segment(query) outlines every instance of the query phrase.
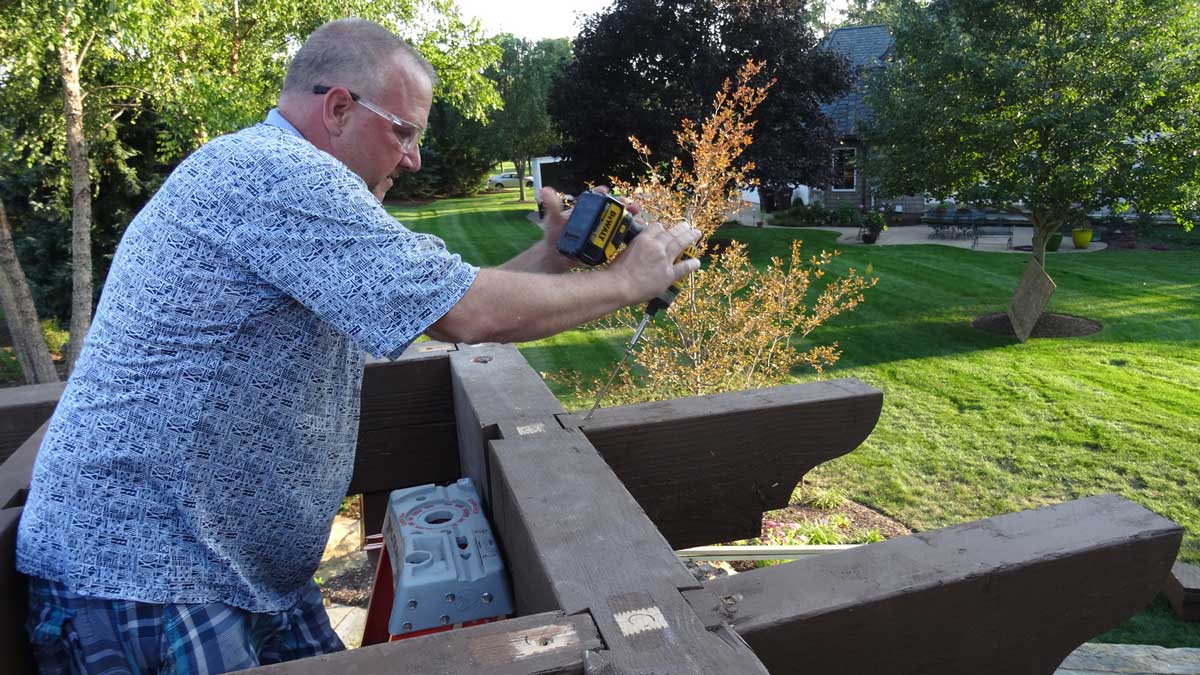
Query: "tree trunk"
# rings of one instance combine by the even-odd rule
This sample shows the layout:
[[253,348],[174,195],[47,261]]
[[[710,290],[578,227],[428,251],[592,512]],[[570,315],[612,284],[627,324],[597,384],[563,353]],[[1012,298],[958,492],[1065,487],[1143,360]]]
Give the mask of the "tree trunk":
[[233,5],[233,28],[232,33],[230,63],[230,75],[236,78],[238,75],[238,68],[240,44],[241,39],[240,30],[240,9],[238,0],[234,0]]
[[69,343],[66,357],[68,372],[72,369],[79,354],[90,325],[93,292],[90,232],[92,221],[91,187],[88,160],[88,146],[84,131],[83,96],[80,79],[81,62],[70,34],[68,23],[65,19],[59,28],[63,40],[59,53],[61,73],[63,83],[67,149],[71,175],[72,211],[72,296]]
[[14,351],[22,369],[27,384],[34,384],[58,382],[59,378],[42,333],[30,290],[16,254],[10,227],[3,204],[0,202],[0,299],[9,331],[12,338]]
[[524,180],[525,174],[525,160],[519,158],[514,160],[514,164],[516,171],[518,181],[519,195],[519,201],[522,202],[526,201]]

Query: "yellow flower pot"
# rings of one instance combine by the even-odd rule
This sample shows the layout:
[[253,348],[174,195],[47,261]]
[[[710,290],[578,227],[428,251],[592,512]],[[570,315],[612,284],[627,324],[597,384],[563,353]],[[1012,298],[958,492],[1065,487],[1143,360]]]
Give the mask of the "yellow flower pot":
[[1076,249],[1087,249],[1093,237],[1093,231],[1090,229],[1072,229],[1072,239]]

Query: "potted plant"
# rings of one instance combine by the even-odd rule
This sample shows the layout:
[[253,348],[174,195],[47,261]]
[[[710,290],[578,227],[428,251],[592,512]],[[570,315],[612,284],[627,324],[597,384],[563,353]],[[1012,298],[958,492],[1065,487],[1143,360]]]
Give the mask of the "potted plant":
[[1064,235],[1060,232],[1055,232],[1047,237],[1045,248],[1046,252],[1055,252],[1059,250]]
[[1074,245],[1076,249],[1087,249],[1093,237],[1093,230],[1086,224],[1073,227],[1071,231]]
[[876,242],[881,232],[887,230],[887,224],[882,209],[879,211],[874,211],[864,214],[860,232],[863,243],[868,244],[872,244]]

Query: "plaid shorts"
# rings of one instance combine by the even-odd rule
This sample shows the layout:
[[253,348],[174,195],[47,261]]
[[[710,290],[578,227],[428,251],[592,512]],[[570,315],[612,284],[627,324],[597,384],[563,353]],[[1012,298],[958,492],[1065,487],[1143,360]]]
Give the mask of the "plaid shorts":
[[158,604],[93,598],[77,595],[56,582],[30,576],[28,628],[35,658],[41,674],[114,675],[129,673],[158,673],[178,675],[204,675],[222,673],[342,650],[344,646],[330,625],[318,586],[311,580],[300,601],[290,610],[267,613],[253,613],[221,603],[188,603]]

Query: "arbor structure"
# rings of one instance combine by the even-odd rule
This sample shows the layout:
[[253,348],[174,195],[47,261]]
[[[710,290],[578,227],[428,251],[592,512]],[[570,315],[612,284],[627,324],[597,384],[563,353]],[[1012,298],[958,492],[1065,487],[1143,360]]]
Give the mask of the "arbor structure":
[[516,167],[521,201],[525,200],[524,170],[532,158],[546,153],[549,148],[559,142],[559,133],[548,112],[547,101],[552,83],[559,77],[571,59],[571,44],[565,39],[547,39],[532,43],[508,34],[498,38],[504,56],[489,75],[494,79],[503,102],[503,108],[495,112],[487,129],[494,135],[494,141],[501,156],[511,159]]
[[732,76],[747,59],[767,62],[761,79],[775,80],[770,99],[759,108],[755,142],[743,158],[756,164],[750,176],[767,186],[825,183],[829,172],[829,154],[834,138],[830,122],[820,111],[820,103],[831,101],[849,86],[849,73],[841,56],[815,49],[818,40],[811,27],[812,16],[799,0],[756,0],[738,3],[715,0],[617,0],[609,9],[588,18],[574,42],[575,59],[552,89],[549,110],[564,132],[563,154],[571,158],[581,179],[596,182],[614,176],[628,180],[642,171],[638,156],[625,140],[634,135],[657,157],[680,156],[673,133],[683,118],[700,119],[724,79]]
[[904,0],[895,29],[894,61],[871,82],[867,100],[876,113],[866,134],[876,154],[868,160],[885,193],[955,195],[970,202],[1007,203],[1020,201],[1033,213],[1035,257],[1041,262],[1047,237],[1063,225],[1082,221],[1086,212],[1107,207],[1119,212],[1131,206],[1141,213],[1169,211],[1188,228],[1200,211],[1200,52],[1194,47],[1200,32],[1200,4],[1163,0],[1080,0],[996,3],[989,0],[938,0],[928,5]]

